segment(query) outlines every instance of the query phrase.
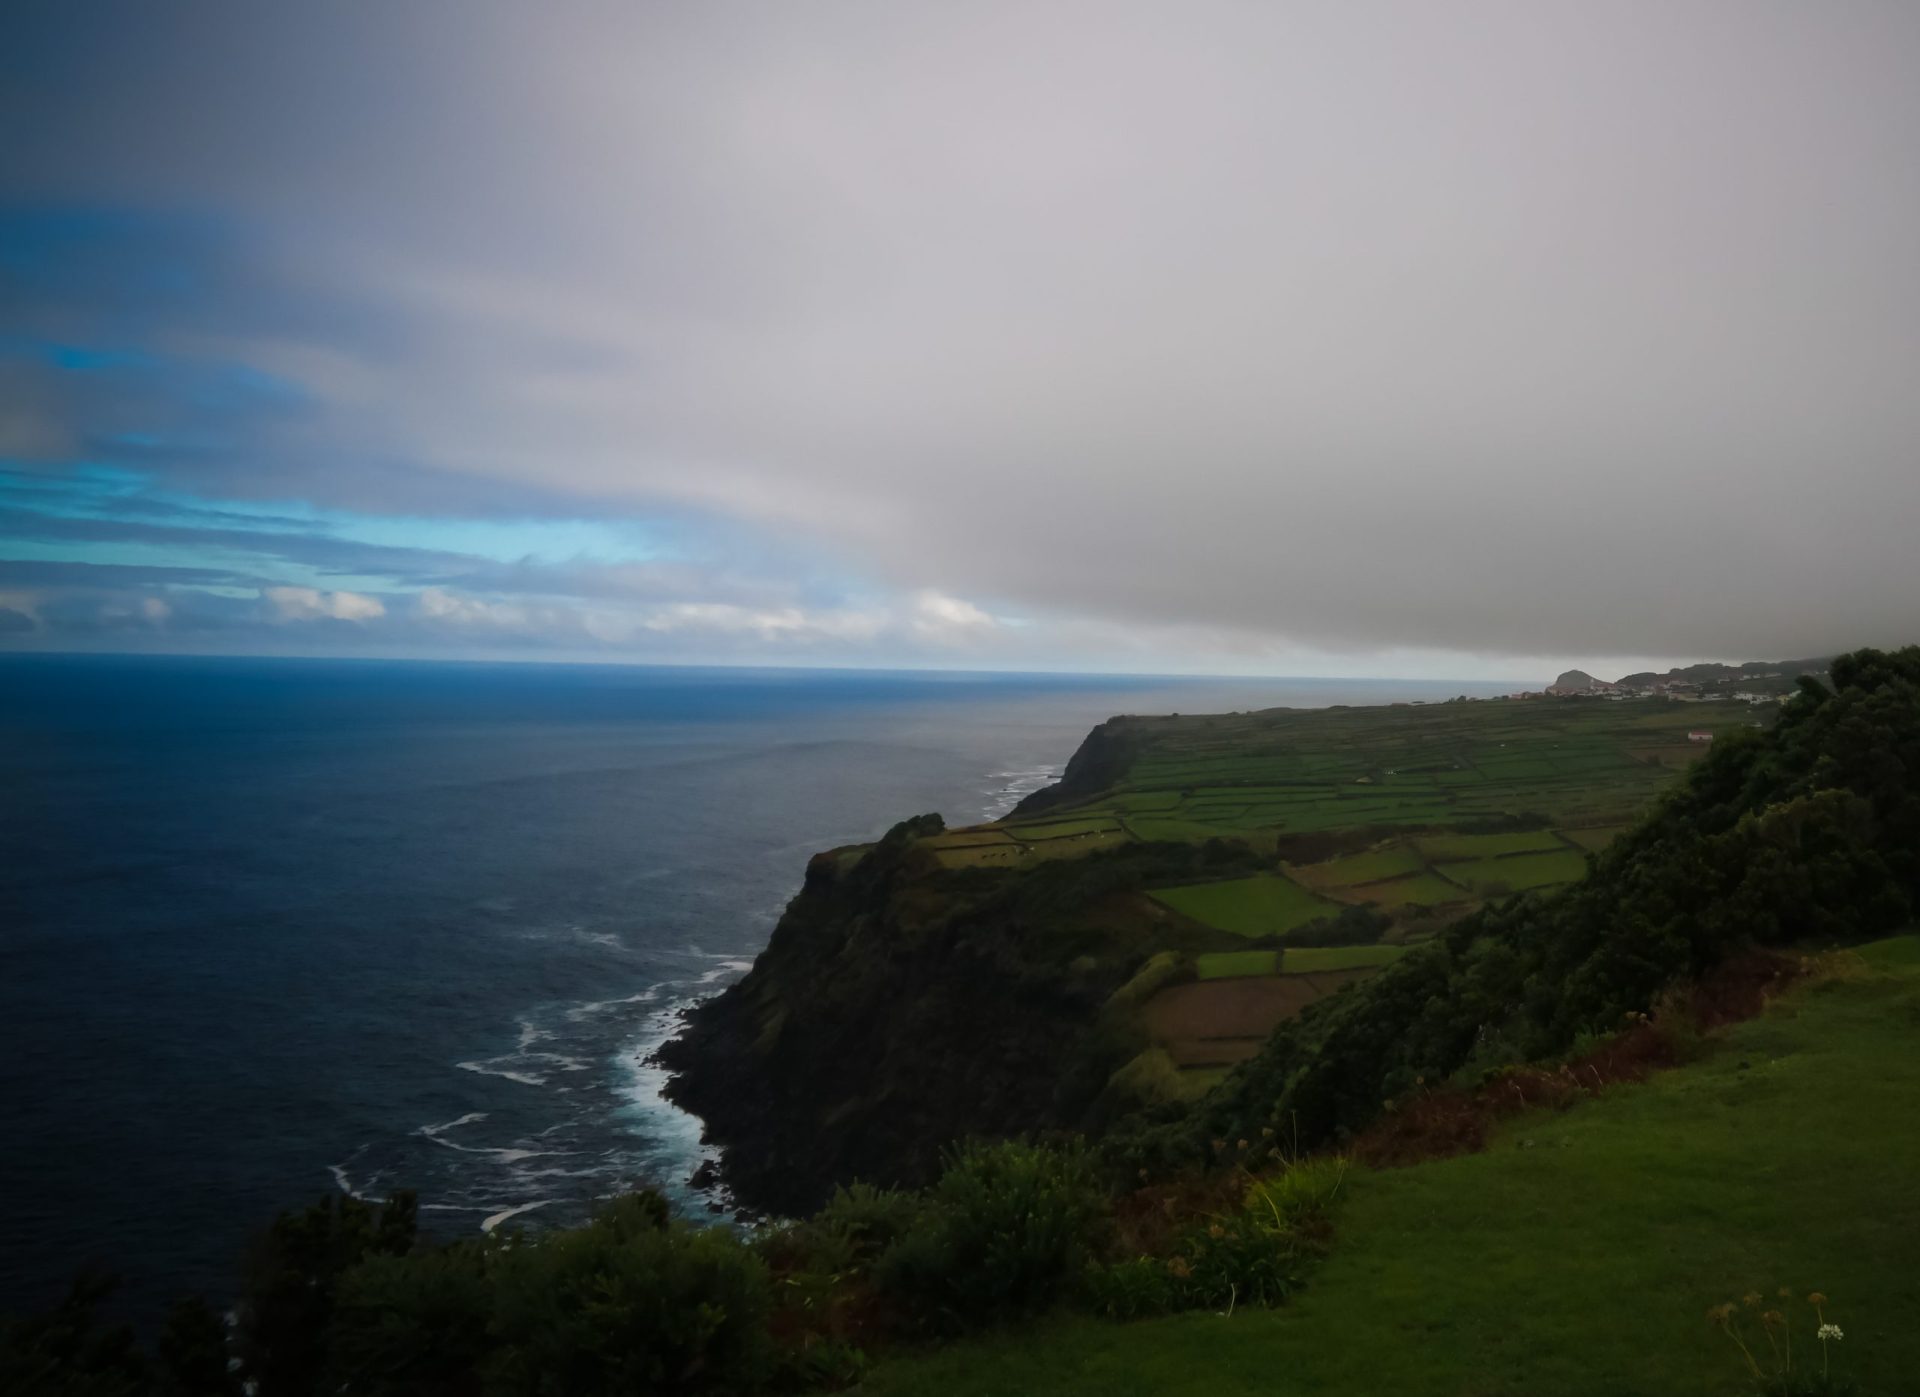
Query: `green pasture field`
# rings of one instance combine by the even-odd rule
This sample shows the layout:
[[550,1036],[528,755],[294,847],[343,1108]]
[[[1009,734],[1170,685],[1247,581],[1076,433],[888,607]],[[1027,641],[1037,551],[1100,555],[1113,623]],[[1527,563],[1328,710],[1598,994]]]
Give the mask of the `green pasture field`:
[[1197,977],[1202,980],[1270,975],[1276,973],[1279,962],[1279,953],[1269,950],[1203,953],[1195,958]]
[[1344,900],[1357,903],[1370,902],[1389,910],[1409,906],[1435,907],[1474,900],[1471,892],[1434,873],[1424,871],[1409,877],[1335,890],[1336,895]]
[[1415,841],[1419,850],[1427,859],[1437,861],[1461,861],[1492,858],[1515,854],[1564,850],[1565,846],[1552,831],[1541,831],[1480,835],[1442,835],[1421,837]]
[[1028,842],[1042,842],[1050,840],[1113,832],[1119,830],[1119,821],[1111,816],[1101,815],[1090,818],[1043,823],[1013,825],[1005,826],[1006,832],[1016,838]]
[[[1689,728],[1723,731],[1772,716],[1729,705],[1575,699],[1450,703],[1120,719],[1111,731],[1130,758],[1110,772],[1111,785],[1080,802],[1031,815],[1023,822],[990,827],[1033,846],[1068,841],[1047,855],[1093,853],[1123,836],[1097,833],[1122,828],[1131,840],[1193,842],[1223,837],[1271,849],[1275,839],[1331,837],[1336,843],[1352,831],[1350,849],[1368,839],[1363,831],[1404,829],[1423,841],[1421,859],[1471,865],[1500,853],[1552,854],[1564,848],[1550,834],[1470,836],[1459,827],[1527,815],[1573,831],[1623,827],[1643,810],[1705,746],[1684,740]],[[1540,870],[1524,866],[1468,875],[1513,886],[1539,886]],[[1572,875],[1569,865],[1548,865],[1547,883]],[[1599,836],[1575,833],[1567,839],[1585,849]]]
[[1558,831],[1562,836],[1585,850],[1599,852],[1625,831],[1626,826],[1614,825],[1594,828],[1569,828]]
[[1308,974],[1386,965],[1404,955],[1408,948],[1402,945],[1362,945],[1342,947],[1288,947],[1283,951],[1280,967],[1281,974]]
[[[1124,1324],[1062,1317],[881,1364],[860,1386],[866,1397],[985,1397],[1039,1392],[1061,1397],[1592,1397],[1651,1394],[1747,1397],[1758,1390],[1736,1348],[1705,1316],[1708,1308],[1757,1292],[1792,1321],[1796,1370],[1819,1371],[1807,1294],[1819,1290],[1844,1337],[1830,1347],[1832,1375],[1852,1381],[1861,1397],[1909,1392],[1920,1366],[1920,1275],[1914,1264],[1920,1228],[1920,1055],[1911,1050],[1920,1012],[1920,937],[1862,947],[1858,971],[1797,988],[1763,1016],[1708,1039],[1704,1059],[1559,1111],[1527,1114],[1503,1123],[1480,1153],[1386,1170],[1351,1169],[1343,1183],[1329,1256],[1284,1308],[1196,1313]],[[1766,1351],[1754,1310],[1744,1310],[1748,1341]],[[1870,1147],[1836,1153],[1835,1141],[1870,1141]]]
[[1114,804],[1122,814],[1139,813],[1169,810],[1179,804],[1182,798],[1178,791],[1159,790],[1155,791],[1127,791],[1115,797]]
[[1176,887],[1150,892],[1151,898],[1205,925],[1242,936],[1256,936],[1285,931],[1318,918],[1337,914],[1340,908],[1290,881],[1271,874],[1246,878]]
[[1033,862],[1029,848],[1009,839],[1005,843],[936,847],[932,851],[943,868],[1001,868],[1022,866]]
[[1489,889],[1500,885],[1513,892],[1576,881],[1585,876],[1585,861],[1583,856],[1571,850],[1563,849],[1557,852],[1526,854],[1480,860],[1468,863],[1439,864],[1439,871],[1453,881],[1483,894]]
[[1414,849],[1398,845],[1385,849],[1375,850],[1330,861],[1291,869],[1289,874],[1305,885],[1315,888],[1343,888],[1395,878],[1423,871],[1424,862]]
[[936,849],[951,849],[996,844],[1005,845],[1013,842],[1011,835],[1001,828],[969,828],[949,831],[929,838],[925,841],[928,847]]
[[1195,820],[1144,816],[1127,818],[1125,828],[1137,840],[1148,842],[1201,842],[1209,838],[1253,836],[1255,831],[1204,823]]

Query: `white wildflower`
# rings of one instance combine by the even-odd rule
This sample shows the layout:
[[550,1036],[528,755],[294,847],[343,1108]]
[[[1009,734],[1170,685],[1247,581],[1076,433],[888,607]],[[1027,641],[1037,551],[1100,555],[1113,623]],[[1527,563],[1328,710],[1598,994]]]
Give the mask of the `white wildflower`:
[[1843,1339],[1843,1334],[1840,1326],[1830,1323],[1825,1323],[1820,1326],[1817,1332],[1817,1337],[1823,1342],[1828,1340],[1839,1341]]

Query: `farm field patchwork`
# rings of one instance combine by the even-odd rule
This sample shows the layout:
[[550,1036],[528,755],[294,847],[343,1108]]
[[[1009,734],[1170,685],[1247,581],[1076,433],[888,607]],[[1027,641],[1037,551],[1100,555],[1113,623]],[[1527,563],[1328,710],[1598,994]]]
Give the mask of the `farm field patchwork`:
[[1725,730],[1757,721],[1743,705],[1574,700],[1470,702],[1116,720],[1117,745],[1125,752],[1106,789],[1004,826],[1021,840],[1038,840],[1124,826],[1127,837],[1143,841],[1195,842],[1220,837],[1258,844],[1277,838],[1405,829],[1494,840],[1481,848],[1425,853],[1422,859],[1468,862],[1498,853],[1549,852],[1555,847],[1545,829],[1487,832],[1487,822],[1524,822],[1595,830],[1627,823],[1670,781],[1674,770],[1702,756],[1708,745],[1687,740],[1689,729]]

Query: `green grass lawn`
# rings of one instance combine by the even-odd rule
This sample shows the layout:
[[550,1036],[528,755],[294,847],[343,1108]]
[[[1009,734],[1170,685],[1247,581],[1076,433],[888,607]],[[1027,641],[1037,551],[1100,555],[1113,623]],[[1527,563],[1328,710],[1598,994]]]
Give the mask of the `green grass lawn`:
[[1404,945],[1359,945],[1342,947],[1287,947],[1284,952],[1281,967],[1282,973],[1306,974],[1384,965],[1396,960],[1407,952]]
[[1321,899],[1296,884],[1278,876],[1262,875],[1248,878],[1154,890],[1149,896],[1169,907],[1207,925],[1239,935],[1256,936],[1286,930],[1324,916],[1337,915],[1340,907]]
[[1479,891],[1503,886],[1510,892],[1576,881],[1585,875],[1585,861],[1583,856],[1571,850],[1562,849],[1556,852],[1511,855],[1507,857],[1482,859],[1472,863],[1444,864],[1439,868],[1449,879]]
[[[1858,974],[1806,987],[1714,1043],[1705,1060],[1559,1113],[1518,1118],[1479,1155],[1350,1177],[1332,1254],[1294,1303],[1276,1312],[1205,1313],[1125,1325],[1073,1317],[883,1365],[859,1390],[874,1397],[1076,1397],[1386,1397],[1653,1397],[1670,1393],[1725,1397],[1750,1392],[1735,1348],[1703,1318],[1709,1306],[1786,1285],[1798,1296],[1819,1288],[1845,1336],[1834,1355],[1867,1397],[1909,1393],[1920,1364],[1920,1019],[1920,938],[1874,946]],[[1796,1356],[1807,1359],[1806,1309],[1800,1306]]]
[[1278,963],[1277,953],[1270,950],[1205,953],[1195,957],[1197,978],[1203,980],[1275,974]]

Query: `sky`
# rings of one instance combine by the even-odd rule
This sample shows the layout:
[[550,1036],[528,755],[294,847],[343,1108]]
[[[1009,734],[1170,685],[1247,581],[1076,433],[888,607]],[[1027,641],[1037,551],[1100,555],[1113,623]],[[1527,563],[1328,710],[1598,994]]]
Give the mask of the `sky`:
[[680,4],[400,0],[382,5],[262,5],[253,0],[10,0],[0,30],[0,648],[1519,679],[1709,659],[1787,658],[1920,640],[1920,6],[1735,0],[1255,3]]

